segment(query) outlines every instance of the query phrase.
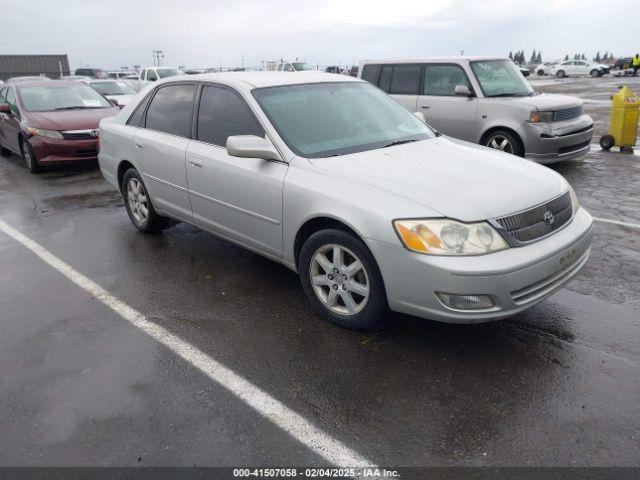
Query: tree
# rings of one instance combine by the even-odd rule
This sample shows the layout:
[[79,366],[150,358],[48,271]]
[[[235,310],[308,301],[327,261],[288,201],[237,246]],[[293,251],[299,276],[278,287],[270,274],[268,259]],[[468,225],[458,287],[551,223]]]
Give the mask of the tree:
[[536,62],[537,58],[537,54],[535,49],[534,49],[531,56],[530,61],[531,64],[534,64]]
[[568,54],[566,55],[565,56],[564,60],[567,61],[569,60],[569,55]]
[[510,51],[508,57],[509,59],[513,61],[514,59],[514,57],[512,51]]
[[541,64],[543,63],[542,54],[541,56],[541,51],[538,51],[537,60],[536,58],[536,63]]
[[601,56],[599,51],[598,51],[593,59],[596,63],[600,63],[602,60]]

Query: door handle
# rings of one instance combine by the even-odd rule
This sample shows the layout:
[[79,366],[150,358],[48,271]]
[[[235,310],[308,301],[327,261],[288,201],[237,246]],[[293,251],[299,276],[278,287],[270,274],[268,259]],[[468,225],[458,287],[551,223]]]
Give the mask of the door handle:
[[422,105],[421,108],[424,109],[428,109],[431,107],[428,105]]
[[135,141],[134,144],[137,149],[142,149],[144,148],[144,144],[143,143],[139,141]]
[[201,160],[200,160],[196,158],[191,158],[189,162],[193,167],[201,169],[203,168],[203,164],[202,164]]

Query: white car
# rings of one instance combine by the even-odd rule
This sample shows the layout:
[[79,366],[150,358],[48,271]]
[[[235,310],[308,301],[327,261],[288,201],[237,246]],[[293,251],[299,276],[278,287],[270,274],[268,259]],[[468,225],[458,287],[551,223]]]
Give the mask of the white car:
[[301,71],[305,71],[316,70],[312,66],[305,62],[280,62],[276,67],[276,71],[293,72]]
[[590,76],[594,78],[601,76],[606,73],[609,73],[610,68],[608,66],[584,60],[571,60],[569,61],[565,61],[553,66],[549,70],[549,74],[562,78],[568,76]]
[[136,90],[123,80],[101,79],[91,79],[93,80],[84,81],[92,88],[122,109],[137,94]]
[[179,69],[175,68],[167,67],[150,67],[144,68],[139,71],[138,77],[139,81],[144,82],[154,82],[158,80],[174,76],[181,75],[182,73]]
[[538,76],[542,76],[549,75],[552,68],[558,64],[558,62],[545,62],[535,66],[533,70]]

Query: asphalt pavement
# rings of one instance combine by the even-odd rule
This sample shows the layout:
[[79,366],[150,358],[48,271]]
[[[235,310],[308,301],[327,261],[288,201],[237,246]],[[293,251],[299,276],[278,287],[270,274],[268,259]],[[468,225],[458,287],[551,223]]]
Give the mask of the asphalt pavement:
[[[351,451],[381,466],[640,466],[640,156],[634,153],[600,152],[596,139],[608,129],[608,98],[623,82],[640,92],[639,79],[545,79],[531,79],[536,90],[579,95],[596,121],[594,144],[587,157],[551,166],[572,183],[585,207],[597,218],[592,256],[579,275],[554,296],[514,318],[483,325],[450,325],[393,314],[379,331],[362,333],[345,330],[323,321],[311,310],[292,271],[183,223],[157,236],[140,235],[132,228],[119,195],[103,180],[95,164],[69,166],[31,175],[17,156],[0,160],[0,219],[167,333],[158,338],[135,326],[102,298],[50,265],[23,244],[0,230],[0,466],[32,465],[139,466],[322,466],[333,455]],[[266,396],[264,406],[229,388],[228,379],[195,364],[192,352],[226,367]],[[194,349],[185,353],[159,338],[179,339]],[[296,435],[307,423],[326,436]],[[339,453],[326,453],[332,444]],[[273,405],[282,407],[270,417]]]

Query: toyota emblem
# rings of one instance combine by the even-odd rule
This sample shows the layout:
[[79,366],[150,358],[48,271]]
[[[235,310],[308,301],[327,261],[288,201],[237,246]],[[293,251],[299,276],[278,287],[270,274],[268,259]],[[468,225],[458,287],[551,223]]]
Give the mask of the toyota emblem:
[[547,210],[543,215],[543,219],[546,224],[551,225],[553,224],[555,219],[554,214],[550,211]]

